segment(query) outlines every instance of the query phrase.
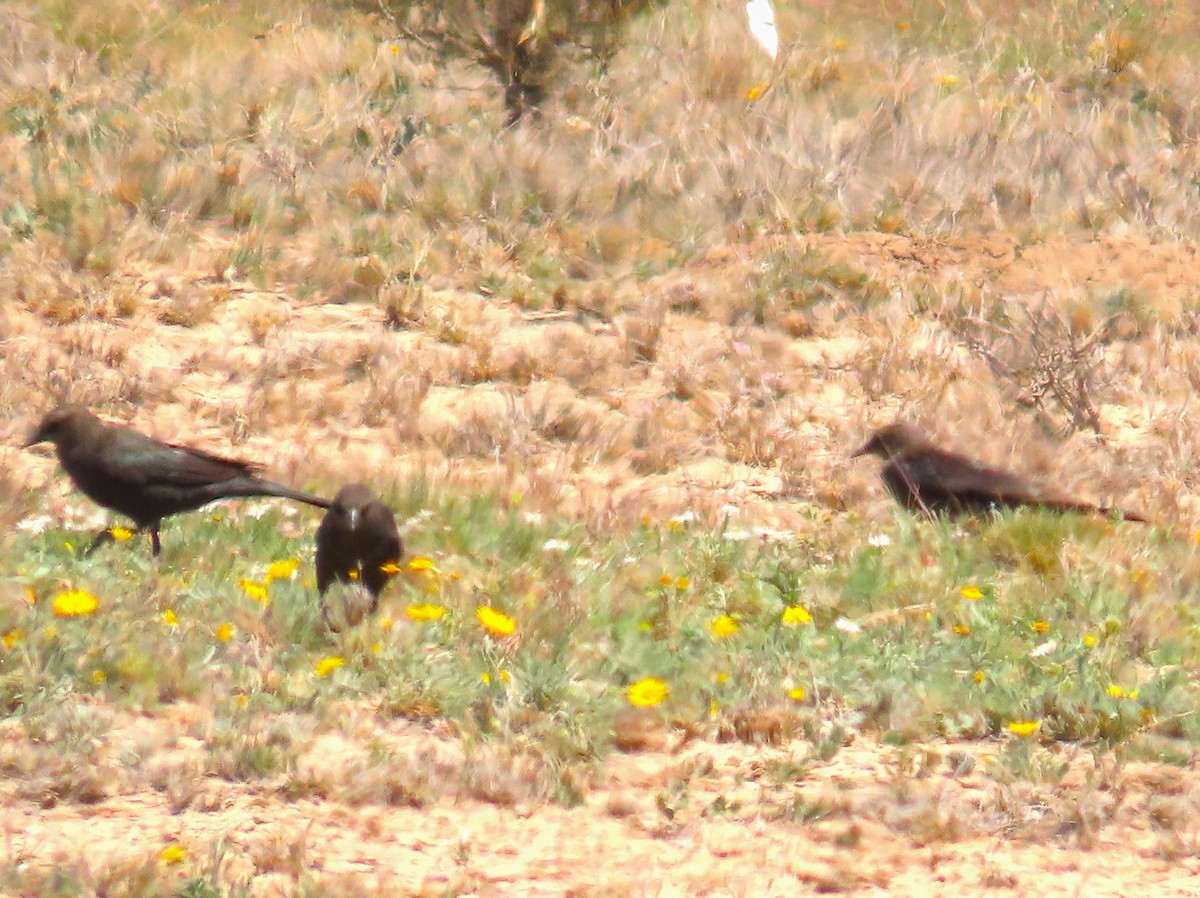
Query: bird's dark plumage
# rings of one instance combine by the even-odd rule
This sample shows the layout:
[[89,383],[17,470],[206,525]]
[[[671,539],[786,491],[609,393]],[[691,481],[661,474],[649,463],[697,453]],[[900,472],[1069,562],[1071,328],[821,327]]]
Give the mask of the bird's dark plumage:
[[884,461],[881,475],[887,489],[898,502],[909,510],[931,516],[942,514],[953,516],[977,514],[993,509],[1032,506],[1055,510],[1096,514],[1117,514],[1125,519],[1146,523],[1146,519],[1140,515],[1077,501],[1036,485],[1019,475],[934,446],[915,428],[898,422],[878,431],[852,455],[874,454]]
[[316,573],[319,592],[323,595],[334,581],[349,583],[357,580],[367,588],[374,598],[373,611],[379,596],[394,572],[385,570],[385,566],[397,565],[404,554],[402,544],[393,512],[362,484],[352,484],[342,488],[335,497],[317,531]]
[[[150,530],[155,556],[161,551],[159,530],[163,517],[196,509],[220,498],[277,496],[324,508],[331,504],[327,500],[257,477],[258,465],[225,458],[195,448],[165,443],[125,426],[105,423],[81,406],[64,405],[48,413],[24,445],[28,447],[43,442],[53,442],[59,461],[78,489],[99,504],[131,518],[141,530]],[[92,544],[94,549],[109,531],[105,531]]]

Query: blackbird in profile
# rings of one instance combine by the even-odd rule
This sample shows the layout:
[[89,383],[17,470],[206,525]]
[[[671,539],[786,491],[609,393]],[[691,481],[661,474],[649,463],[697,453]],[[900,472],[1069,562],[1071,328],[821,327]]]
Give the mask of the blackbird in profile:
[[402,544],[393,512],[364,485],[356,483],[343,487],[336,495],[317,531],[316,569],[318,590],[323,595],[334,581],[346,583],[359,582],[370,592],[372,597],[371,612],[377,607],[379,596],[395,571],[389,569],[398,564],[403,554]]
[[[329,501],[255,476],[257,465],[214,455],[194,448],[161,442],[126,426],[105,423],[81,406],[63,405],[47,414],[25,444],[26,448],[42,442],[53,442],[59,461],[77,488],[98,504],[131,518],[140,530],[150,530],[154,555],[161,553],[160,530],[162,518],[197,508],[222,498],[272,496],[286,498],[322,508],[329,507]],[[93,540],[85,555],[113,537],[107,528]]]
[[863,445],[853,453],[854,457],[873,454],[883,459],[882,478],[889,492],[905,508],[932,517],[936,515],[960,516],[978,514],[992,509],[1028,506],[1064,511],[1106,515],[1116,514],[1127,520],[1148,523],[1147,519],[1137,514],[1078,501],[1038,486],[1017,474],[987,465],[963,455],[934,447],[915,427],[900,422],[880,429]]

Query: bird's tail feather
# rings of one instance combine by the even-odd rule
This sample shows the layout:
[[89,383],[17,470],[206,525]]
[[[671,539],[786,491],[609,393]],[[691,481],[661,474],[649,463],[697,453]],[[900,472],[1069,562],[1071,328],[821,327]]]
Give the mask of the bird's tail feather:
[[319,508],[325,509],[330,507],[332,500],[319,497],[309,493],[269,481],[254,478],[250,480],[242,487],[223,493],[227,497],[275,497],[287,499],[310,505]]
[[1153,523],[1150,519],[1138,513],[1114,507],[1097,506],[1084,503],[1078,503],[1066,501],[1044,501],[1038,504],[1055,510],[1100,515],[1106,517],[1116,517],[1122,520],[1146,524]]

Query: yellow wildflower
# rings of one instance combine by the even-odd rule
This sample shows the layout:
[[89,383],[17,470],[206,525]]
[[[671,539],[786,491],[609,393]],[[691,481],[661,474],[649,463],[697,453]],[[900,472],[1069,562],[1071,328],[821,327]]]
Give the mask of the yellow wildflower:
[[111,526],[108,531],[111,537],[118,542],[123,542],[129,540],[135,532],[122,526]]
[[19,628],[14,628],[7,631],[0,640],[6,650],[11,649],[24,638],[24,634]]
[[270,564],[264,577],[264,583],[269,584],[273,581],[290,579],[299,567],[300,562],[296,559],[276,560]]
[[187,858],[187,850],[174,842],[165,847],[160,854],[160,858],[165,865],[172,866],[180,863]]
[[421,556],[416,556],[408,561],[408,569],[414,572],[429,571],[436,573],[437,569],[435,564],[429,558]]
[[738,632],[739,627],[736,621],[728,615],[722,615],[710,621],[709,626],[710,634],[717,639],[722,639],[730,637]]
[[408,606],[406,610],[406,616],[412,620],[425,622],[439,620],[447,613],[445,607],[434,604],[414,604]]
[[175,612],[171,609],[167,609],[162,616],[162,620],[165,625],[171,627],[178,627],[178,620]]
[[846,39],[839,37],[833,39],[831,43],[832,49],[839,52],[845,50],[849,47],[849,43]]
[[800,702],[805,700],[807,696],[807,692],[805,688],[801,686],[797,686],[790,689],[787,696],[793,701]]
[[494,635],[504,637],[510,636],[516,631],[516,623],[513,619],[489,606],[478,606],[476,610],[476,615],[483,627]]
[[99,685],[104,683],[107,677],[105,671],[101,670],[94,670],[91,676],[93,683]]
[[961,624],[957,624],[953,626],[953,632],[958,635],[963,636],[969,635],[972,632],[969,626]]
[[729,678],[729,674],[726,672],[718,672],[714,678],[715,682],[722,684],[728,682]]
[[45,640],[49,642],[53,641],[57,638],[58,632],[56,626],[52,625],[48,625],[42,629],[42,635]]
[[644,632],[649,632],[653,630],[653,623],[650,621],[641,621],[639,624],[639,629]]
[[663,702],[670,695],[670,688],[661,679],[654,677],[646,677],[630,685],[627,691],[627,700],[636,707],[653,707]]
[[377,641],[371,644],[371,651],[376,654],[380,653],[382,649],[382,644]]
[[394,625],[394,620],[389,616],[384,615],[380,620],[380,628],[385,632],[390,632]]
[[714,700],[710,700],[709,715],[710,719],[714,720],[718,718],[720,708],[718,703]]
[[804,624],[808,624],[812,623],[812,615],[800,605],[787,607],[782,614],[781,621],[782,625],[793,628]]
[[319,661],[315,668],[316,675],[323,678],[328,676],[334,671],[345,665],[345,659],[341,656],[329,656]]
[[898,21],[896,26],[899,31],[908,31],[911,26],[909,22],[905,20]]
[[379,566],[379,570],[385,574],[394,575],[400,573],[402,570],[401,566],[395,561],[389,561]]
[[267,604],[269,600],[268,590],[266,585],[249,579],[241,579],[240,584],[245,594],[251,599],[260,603]]
[[959,85],[960,81],[959,76],[952,74],[943,74],[938,76],[937,81],[940,86],[948,89],[953,88]]
[[764,82],[752,86],[747,92],[746,99],[750,101],[755,101],[764,95],[771,87],[770,83]]
[[1040,721],[1015,721],[1011,722],[1007,725],[1008,730],[1018,736],[1025,737],[1033,734],[1040,728]]
[[963,586],[960,592],[962,598],[971,601],[976,601],[982,599],[984,594],[978,586],[974,585]]
[[482,672],[480,676],[481,681],[486,685],[490,685],[492,681],[491,676],[488,672]]
[[36,604],[36,594],[32,587],[27,587],[25,590],[24,597],[27,604],[31,606]]
[[686,576],[681,576],[676,579],[675,584],[676,589],[681,591],[689,588],[690,584],[690,579]]
[[1085,634],[1083,641],[1085,646],[1089,648],[1094,647],[1096,643],[1096,639],[1094,635],[1090,634]]
[[661,586],[665,588],[671,586],[673,579],[671,575],[667,573],[663,573],[660,577],[659,581]]
[[232,638],[233,632],[233,628],[231,624],[227,622],[220,625],[216,630],[214,634],[216,640],[223,642],[227,642]]
[[74,617],[92,614],[98,609],[98,601],[95,596],[83,590],[69,590],[58,595],[54,598],[52,606],[55,615],[59,617]]
[[983,683],[987,676],[982,671],[976,671],[973,675],[973,679],[975,683]]
[[1032,628],[1035,632],[1040,633],[1046,632],[1050,629],[1050,625],[1047,621],[1041,620],[1037,620],[1032,623]]

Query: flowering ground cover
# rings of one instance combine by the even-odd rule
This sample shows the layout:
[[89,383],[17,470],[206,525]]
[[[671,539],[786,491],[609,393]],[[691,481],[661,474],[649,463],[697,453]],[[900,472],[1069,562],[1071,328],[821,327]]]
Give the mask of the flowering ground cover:
[[[1195,13],[1047,3],[1041,17],[999,4],[779,4],[780,63],[768,67],[727,8],[670,5],[638,25],[604,72],[565,73],[542,118],[506,132],[500,102],[464,64],[441,65],[362,12],[283,2],[168,6],[34,3],[2,10],[0,148],[0,534],[0,892],[27,895],[592,895],[1029,892],[1055,884],[1086,894],[1189,894],[1197,867],[1197,530],[1198,239]],[[331,632],[312,583],[317,511],[276,501],[230,502],[171,519],[163,556],[72,490],[48,453],[17,449],[33,420],[63,397],[162,437],[264,462],[272,478],[331,494],[346,481],[366,481],[396,509],[408,551],[375,616]],[[898,416],[920,423],[939,441],[1086,499],[1146,512],[1154,525],[1024,511],[973,523],[927,523],[897,510],[878,482],[876,462],[848,457],[870,430]],[[114,543],[84,559],[75,550],[111,524]],[[355,589],[330,591],[351,617]]]

